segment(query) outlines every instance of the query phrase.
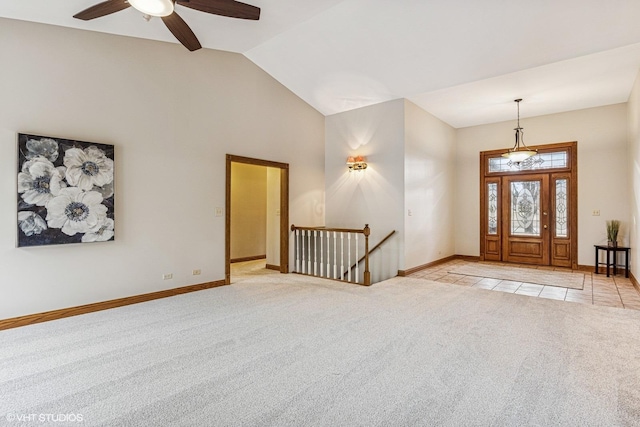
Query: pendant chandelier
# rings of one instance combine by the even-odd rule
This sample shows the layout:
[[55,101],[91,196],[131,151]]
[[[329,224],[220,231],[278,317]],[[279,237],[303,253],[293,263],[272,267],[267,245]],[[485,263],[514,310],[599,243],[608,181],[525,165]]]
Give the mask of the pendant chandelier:
[[516,165],[520,165],[520,163],[531,157],[536,155],[538,152],[537,150],[533,150],[527,147],[524,142],[523,129],[520,125],[519,120],[520,116],[519,111],[519,105],[522,99],[516,99],[513,101],[517,103],[517,127],[513,130],[515,130],[515,144],[512,149],[501,155],[509,160]]

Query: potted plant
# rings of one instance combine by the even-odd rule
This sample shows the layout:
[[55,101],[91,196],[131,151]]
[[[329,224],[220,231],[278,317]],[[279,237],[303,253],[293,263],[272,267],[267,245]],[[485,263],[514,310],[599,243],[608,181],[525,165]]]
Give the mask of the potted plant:
[[608,245],[613,247],[617,247],[617,238],[620,226],[620,220],[606,220],[607,233]]

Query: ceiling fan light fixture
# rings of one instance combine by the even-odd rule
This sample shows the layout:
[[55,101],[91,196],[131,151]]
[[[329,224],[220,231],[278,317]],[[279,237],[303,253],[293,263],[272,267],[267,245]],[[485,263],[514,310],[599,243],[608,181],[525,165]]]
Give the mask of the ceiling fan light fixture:
[[143,19],[148,21],[153,17],[160,17],[163,23],[181,44],[190,51],[194,51],[203,47],[187,23],[174,10],[176,1],[183,6],[202,12],[217,15],[244,19],[259,20],[261,8],[233,0],[104,0],[77,13],[73,17],[84,21],[88,21],[118,12],[132,7],[141,13]]
[[173,0],[128,0],[129,4],[139,11],[146,15],[158,17],[162,17],[171,15],[174,11],[174,4]]

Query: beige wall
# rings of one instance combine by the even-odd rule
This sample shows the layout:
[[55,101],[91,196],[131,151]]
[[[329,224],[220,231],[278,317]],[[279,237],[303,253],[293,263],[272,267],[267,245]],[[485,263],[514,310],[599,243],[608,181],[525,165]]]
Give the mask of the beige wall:
[[[232,154],[290,163],[290,221],[297,224],[323,224],[324,182],[324,117],[241,55],[203,49],[192,53],[178,45],[4,19],[0,19],[0,210],[0,295],[0,319],[224,279],[224,217],[215,217],[215,207],[225,208],[225,154]],[[116,165],[116,241],[100,243],[16,249],[16,132],[22,132],[114,144]],[[192,269],[202,269],[202,276],[192,277]],[[173,280],[162,280],[163,273],[173,273]]]
[[405,253],[405,269],[416,267],[454,254],[455,238],[454,239],[455,152],[456,130],[409,101],[405,101],[405,144],[404,175],[405,209],[403,214],[405,218],[404,249]]
[[[628,243],[630,218],[628,197],[629,193],[627,147],[627,103],[537,117],[521,119],[525,134],[525,140],[528,146],[570,141],[578,141],[578,263],[582,265],[594,265],[593,245],[606,243],[606,219],[618,219],[622,221],[621,242]],[[479,256],[479,151],[506,148],[512,146],[514,121],[457,129],[456,193],[456,254]],[[601,216],[592,216],[592,210],[600,210]]]
[[[453,213],[455,166],[455,130],[408,100],[396,100],[326,117],[326,170],[327,226],[360,227],[367,222],[371,228],[371,246],[375,245],[391,231],[396,230],[397,234],[383,246],[383,251],[375,254],[371,264],[373,280],[394,276],[398,270],[406,270],[454,254],[454,228]],[[345,163],[348,155],[365,155],[370,166],[363,172],[348,172]]]
[[[369,224],[371,231],[370,240],[373,246],[393,230],[398,233],[385,247],[384,265],[371,268],[373,281],[397,275],[398,269],[403,269],[404,262],[402,249],[404,232],[403,220],[404,198],[404,100],[395,100],[326,117],[325,165],[326,189],[326,219],[328,227],[363,228],[365,224]],[[363,171],[349,172],[346,164],[347,156],[361,155],[367,158],[368,168]]]
[[639,73],[630,96],[627,109],[628,113],[628,174],[627,178],[629,183],[628,194],[630,206],[630,219],[628,227],[629,233],[629,245],[632,249],[630,252],[631,259],[630,264],[631,271],[636,278],[640,277],[640,254],[638,248],[638,239],[640,235],[640,125],[640,73]]
[[231,233],[230,252],[231,260],[250,257],[266,256],[267,214],[267,167],[240,163],[232,162],[231,173]]

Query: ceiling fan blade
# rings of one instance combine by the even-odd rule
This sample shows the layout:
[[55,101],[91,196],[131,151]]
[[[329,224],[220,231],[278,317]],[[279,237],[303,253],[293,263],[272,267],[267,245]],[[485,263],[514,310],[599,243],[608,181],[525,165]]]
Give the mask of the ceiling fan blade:
[[232,0],[177,0],[177,3],[183,6],[204,12],[219,15],[236,18],[255,20],[258,20],[260,16],[260,8],[258,7]]
[[200,43],[190,28],[182,18],[174,11],[171,15],[161,18],[167,27],[176,38],[190,51],[194,51],[201,48]]
[[130,7],[130,4],[124,0],[109,0],[99,3],[80,12],[72,17],[83,20],[89,20],[97,18],[114,13],[127,8]]

